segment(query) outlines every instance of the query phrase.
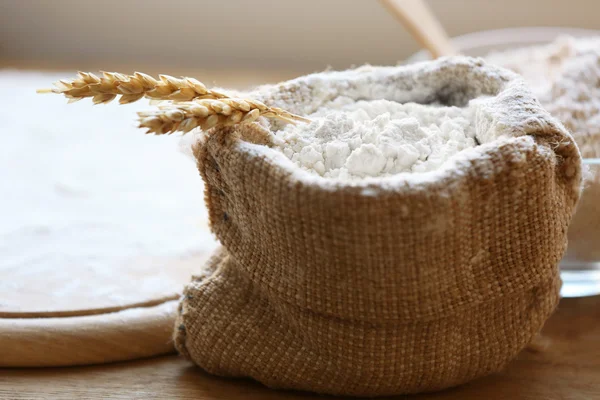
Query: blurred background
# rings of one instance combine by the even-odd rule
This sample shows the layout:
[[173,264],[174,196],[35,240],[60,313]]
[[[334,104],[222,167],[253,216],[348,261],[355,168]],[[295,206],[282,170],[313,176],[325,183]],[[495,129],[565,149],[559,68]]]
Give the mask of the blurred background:
[[[116,70],[126,73],[136,70],[193,76],[218,85],[236,85],[279,80],[330,67],[340,69],[363,63],[380,64],[394,64],[418,50],[418,46],[399,23],[375,0],[305,0],[301,1],[243,0],[206,1],[202,0],[109,0],[99,1],[77,0],[0,0],[0,65],[7,67],[55,69]],[[452,37],[477,31],[511,27],[540,26],[599,28],[600,1],[594,0],[502,0],[428,0],[429,5]]]

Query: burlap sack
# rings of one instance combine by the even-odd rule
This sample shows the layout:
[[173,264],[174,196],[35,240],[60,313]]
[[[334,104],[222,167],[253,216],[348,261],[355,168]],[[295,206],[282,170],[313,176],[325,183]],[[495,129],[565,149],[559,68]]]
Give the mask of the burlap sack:
[[315,74],[261,89],[249,95],[303,115],[320,106],[314,99],[325,81],[332,100],[339,95],[368,99],[383,92],[388,100],[463,104],[470,98],[486,95],[477,112],[477,136],[481,145],[462,152],[437,171],[346,183],[309,175],[267,144],[274,128],[266,122],[215,129],[196,147],[195,153],[204,182],[212,229],[223,246],[185,290],[175,331],[177,349],[207,371],[224,376],[251,377],[273,388],[290,388],[332,394],[371,396],[430,391],[449,387],[501,369],[532,339],[557,304],[560,282],[557,267],[566,245],[565,233],[580,191],[580,155],[569,134],[539,106],[518,76],[471,59],[455,58],[403,67],[365,67],[350,71]]

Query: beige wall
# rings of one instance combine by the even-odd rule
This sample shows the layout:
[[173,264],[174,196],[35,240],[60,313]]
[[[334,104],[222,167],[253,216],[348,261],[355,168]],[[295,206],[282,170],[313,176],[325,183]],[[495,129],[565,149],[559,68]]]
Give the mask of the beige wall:
[[[375,64],[393,63],[416,50],[417,46],[398,23],[374,0],[106,0],[100,1],[78,0],[0,0],[0,58],[6,60],[46,61],[66,64],[96,64],[100,67],[110,60],[130,65],[158,65],[179,68],[293,68],[300,71],[320,70],[329,65],[338,68],[369,62]],[[600,28],[600,0],[429,0],[430,4],[452,35],[487,29],[520,26],[571,26],[587,28]]]

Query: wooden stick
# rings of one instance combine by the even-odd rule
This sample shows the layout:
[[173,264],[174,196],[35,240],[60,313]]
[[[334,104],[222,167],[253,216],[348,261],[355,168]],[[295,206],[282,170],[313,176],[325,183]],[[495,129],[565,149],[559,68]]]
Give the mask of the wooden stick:
[[443,56],[455,55],[457,52],[451,43],[445,31],[440,23],[426,3],[422,0],[380,0],[385,7],[398,19],[415,39],[425,48],[430,52],[433,58],[437,58]]

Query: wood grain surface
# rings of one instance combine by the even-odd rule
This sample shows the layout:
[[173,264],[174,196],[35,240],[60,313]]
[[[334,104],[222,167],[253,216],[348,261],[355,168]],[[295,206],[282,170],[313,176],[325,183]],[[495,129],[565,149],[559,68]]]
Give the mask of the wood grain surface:
[[[164,356],[157,358],[97,366],[41,369],[0,369],[0,399],[194,399],[198,400],[277,399],[324,399],[333,397],[271,390],[257,383],[242,379],[227,379],[211,376],[177,356]],[[466,385],[441,392],[408,397],[412,399],[479,400],[505,399],[526,400],[587,400],[600,399],[600,296],[594,297],[562,300],[557,311],[545,326],[542,336],[519,356],[504,372],[478,380]]]
[[106,314],[60,318],[0,318],[0,367],[49,367],[96,364],[137,359],[176,352],[171,338],[179,301],[173,300],[151,307],[139,307]]
[[[117,274],[107,274],[105,280],[93,280],[90,274],[78,274],[78,265],[67,265],[61,276],[77,277],[76,281],[91,286],[96,285],[97,292],[101,294],[111,286],[114,292],[125,294],[119,298],[151,300],[134,304],[125,303],[118,307],[93,308],[95,304],[102,305],[101,296],[95,296],[101,301],[77,301],[86,296],[94,300],[88,292],[73,292],[71,303],[57,295],[57,301],[53,301],[52,293],[33,300],[27,298],[27,291],[13,293],[13,303],[22,300],[23,306],[11,313],[0,306],[0,367],[42,367],[84,365],[129,360],[175,352],[171,337],[181,288],[190,280],[190,275],[200,269],[209,254],[199,252],[193,256],[172,258],[138,259],[136,265],[128,268],[128,278]],[[129,289],[134,281],[141,282],[151,277],[153,271],[164,280],[169,280],[163,287],[172,289],[159,298],[161,292],[144,292]],[[43,274],[29,282],[41,294],[44,290],[60,292],[72,282],[67,279],[49,279],[53,284],[44,285],[43,278],[49,274]],[[0,270],[0,275],[9,286],[14,275],[3,275]],[[4,301],[12,297],[5,295],[0,284],[0,298]],[[28,313],[21,310],[43,310],[44,306],[48,310]],[[115,287],[110,281],[121,282]],[[154,299],[149,294],[156,294]],[[127,294],[128,289],[133,296]]]

